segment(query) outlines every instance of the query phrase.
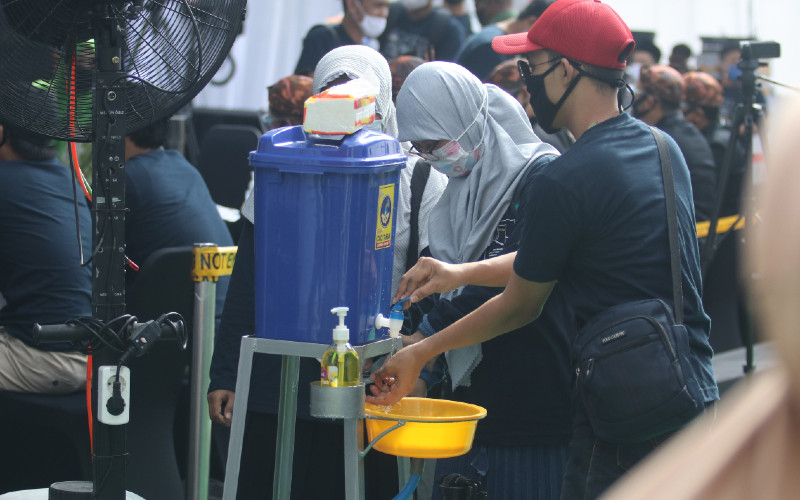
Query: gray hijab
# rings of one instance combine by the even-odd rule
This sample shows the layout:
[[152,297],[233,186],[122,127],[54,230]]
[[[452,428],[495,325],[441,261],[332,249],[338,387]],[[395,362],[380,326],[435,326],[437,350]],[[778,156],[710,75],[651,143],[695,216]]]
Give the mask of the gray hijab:
[[379,92],[376,98],[376,112],[382,116],[381,130],[387,134],[397,138],[397,126],[395,106],[392,101],[392,80],[391,71],[387,61],[380,53],[369,47],[362,45],[346,45],[334,49],[327,53],[317,64],[314,74],[313,88],[314,94],[318,94],[327,84],[345,74],[349,79],[365,78],[379,86]]
[[480,156],[469,176],[450,179],[429,220],[429,244],[432,255],[438,259],[453,263],[469,262],[479,259],[491,241],[498,224],[508,208],[528,164],[544,154],[559,154],[553,147],[541,142],[534,133],[525,112],[516,99],[492,84],[483,84],[470,72],[457,64],[437,61],[424,64],[412,71],[397,96],[399,139],[403,141],[455,139],[461,136],[459,143],[464,150],[471,151],[479,146]]
[[[362,45],[346,45],[334,49],[329,52],[319,61],[314,71],[313,90],[314,94],[320,93],[322,88],[332,81],[344,75],[351,79],[365,78],[371,81],[379,87],[379,92],[376,98],[376,112],[382,116],[381,131],[394,137],[398,134],[395,106],[392,102],[392,81],[391,72],[387,61],[380,53],[369,47]],[[242,215],[250,221],[254,223],[254,195],[252,191],[241,208]]]
[[[435,258],[453,263],[478,261],[494,237],[497,226],[508,208],[529,163],[545,154],[559,154],[553,147],[541,142],[534,133],[525,112],[517,100],[494,85],[481,83],[473,74],[459,65],[447,62],[430,62],[417,67],[405,81],[397,97],[399,140],[457,140],[464,151],[479,149],[480,156],[467,177],[450,178],[442,196],[430,215],[428,231],[430,252]],[[482,348],[480,344],[446,352],[453,390],[460,385],[469,386],[471,373],[482,360]],[[460,289],[442,295],[451,298],[460,293]]]

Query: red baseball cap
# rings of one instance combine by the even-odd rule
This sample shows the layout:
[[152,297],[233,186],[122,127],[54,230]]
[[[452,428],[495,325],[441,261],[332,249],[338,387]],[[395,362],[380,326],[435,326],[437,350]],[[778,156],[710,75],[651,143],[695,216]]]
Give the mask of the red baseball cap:
[[503,54],[522,54],[543,49],[551,50],[571,59],[601,67],[620,70],[625,68],[627,59],[634,50],[635,44],[633,36],[627,25],[613,9],[599,0],[557,0],[546,9],[527,33],[520,33],[494,37],[491,47],[497,52]]

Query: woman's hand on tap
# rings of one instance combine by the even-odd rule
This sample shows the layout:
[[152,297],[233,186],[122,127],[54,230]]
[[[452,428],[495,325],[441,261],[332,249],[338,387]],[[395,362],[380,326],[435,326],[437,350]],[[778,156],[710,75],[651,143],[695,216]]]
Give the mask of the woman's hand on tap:
[[459,281],[460,273],[459,266],[441,261],[428,257],[421,257],[415,265],[404,274],[398,286],[395,303],[410,296],[410,301],[405,303],[403,307],[408,308],[411,303],[417,302],[434,293],[443,293],[454,289],[464,284]]

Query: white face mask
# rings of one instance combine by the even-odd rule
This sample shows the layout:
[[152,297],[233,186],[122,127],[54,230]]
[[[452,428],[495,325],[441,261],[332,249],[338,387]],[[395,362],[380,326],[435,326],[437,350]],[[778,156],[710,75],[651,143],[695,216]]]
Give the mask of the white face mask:
[[408,10],[415,10],[420,9],[427,6],[430,0],[401,0],[401,4]]
[[450,141],[443,146],[432,151],[426,159],[432,167],[449,177],[463,177],[469,175],[480,156],[480,148],[484,139],[488,120],[488,111],[484,123],[481,138],[475,148],[471,151],[465,151],[458,142],[481,116],[486,108],[488,99],[488,92],[481,107],[476,116],[458,138]]
[[450,178],[465,177],[471,172],[480,155],[478,148],[472,151],[464,151],[460,144],[456,141],[451,141],[443,146],[432,151],[430,154],[438,159],[428,161],[433,168]]
[[357,0],[356,3],[363,17],[361,21],[358,24],[364,36],[368,38],[377,38],[382,34],[386,27],[387,22],[387,18],[367,14],[363,7],[360,0]]

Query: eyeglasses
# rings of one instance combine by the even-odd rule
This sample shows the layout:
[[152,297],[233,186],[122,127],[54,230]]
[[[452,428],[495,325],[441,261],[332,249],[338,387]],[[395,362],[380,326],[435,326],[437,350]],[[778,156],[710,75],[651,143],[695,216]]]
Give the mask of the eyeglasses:
[[432,142],[432,145],[424,151],[421,151],[416,144],[412,143],[409,153],[419,157],[427,161],[435,161],[439,160],[438,156],[432,153],[433,150],[437,149],[437,144],[442,141],[424,141],[427,142]]
[[535,67],[559,61],[562,57],[559,56],[543,62],[535,64],[531,66],[528,62],[522,59],[518,60],[517,64],[520,75],[523,80],[524,81],[534,75],[532,72]]

